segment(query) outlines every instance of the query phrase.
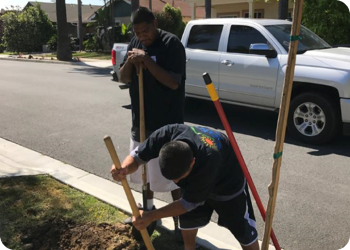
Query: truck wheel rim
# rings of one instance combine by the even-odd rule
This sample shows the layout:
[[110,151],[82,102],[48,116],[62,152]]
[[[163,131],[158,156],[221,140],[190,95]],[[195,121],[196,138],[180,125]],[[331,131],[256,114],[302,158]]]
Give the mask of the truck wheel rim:
[[311,137],[319,135],[324,129],[326,124],[326,117],[323,111],[319,106],[314,103],[309,102],[305,102],[300,105],[295,109],[293,117],[295,127],[302,135]]

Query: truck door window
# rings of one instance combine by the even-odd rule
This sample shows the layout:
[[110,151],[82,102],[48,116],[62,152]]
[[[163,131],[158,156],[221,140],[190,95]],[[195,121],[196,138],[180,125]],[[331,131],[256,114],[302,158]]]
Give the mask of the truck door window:
[[191,29],[187,45],[187,48],[214,51],[218,51],[221,34],[223,29],[223,25],[194,25]]
[[251,44],[262,43],[268,44],[267,40],[259,31],[254,28],[247,26],[233,25],[231,28],[229,38],[227,49],[227,52],[236,53],[240,53],[249,54],[249,49]]

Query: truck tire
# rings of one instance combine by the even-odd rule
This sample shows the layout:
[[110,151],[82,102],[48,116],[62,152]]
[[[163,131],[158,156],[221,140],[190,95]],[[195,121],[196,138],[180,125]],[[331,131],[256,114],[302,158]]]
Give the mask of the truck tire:
[[327,95],[320,93],[315,93],[307,92],[298,95],[292,99],[288,119],[288,130],[292,136],[292,137],[309,144],[322,144],[333,140],[340,130],[340,126],[341,122],[339,106]]

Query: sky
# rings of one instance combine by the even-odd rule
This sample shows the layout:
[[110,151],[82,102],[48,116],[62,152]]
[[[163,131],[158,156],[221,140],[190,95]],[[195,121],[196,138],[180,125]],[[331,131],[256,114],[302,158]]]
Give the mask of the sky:
[[[5,9],[5,7],[11,8],[11,5],[16,6],[18,5],[19,6],[22,8],[27,4],[29,0],[5,0],[0,0],[0,9]],[[102,0],[82,0],[82,4],[102,5],[104,4],[104,1]],[[77,0],[66,0],[66,3],[72,3],[77,4]],[[38,2],[52,2],[49,0],[38,0]],[[36,1],[34,0],[30,0],[31,1]]]

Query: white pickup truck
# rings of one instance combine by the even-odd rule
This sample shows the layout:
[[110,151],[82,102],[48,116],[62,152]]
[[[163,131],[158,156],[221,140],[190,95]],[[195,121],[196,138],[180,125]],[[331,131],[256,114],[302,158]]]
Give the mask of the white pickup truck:
[[[207,19],[190,21],[186,27],[181,40],[186,50],[187,61],[186,68],[187,75],[186,84],[186,96],[210,100],[202,76],[203,72],[209,72],[221,101],[228,103],[275,111],[279,108],[287,61],[291,26],[291,22],[282,20],[223,18],[221,19]],[[293,90],[288,122],[288,130],[293,137],[307,143],[316,144],[328,142],[336,136],[342,130],[344,134],[350,135],[350,48],[333,48],[307,28],[302,27],[300,35],[302,39],[299,43],[294,79]],[[111,54],[114,67],[114,79],[118,78],[118,68],[125,55],[127,48],[127,44],[115,44]]]

